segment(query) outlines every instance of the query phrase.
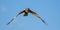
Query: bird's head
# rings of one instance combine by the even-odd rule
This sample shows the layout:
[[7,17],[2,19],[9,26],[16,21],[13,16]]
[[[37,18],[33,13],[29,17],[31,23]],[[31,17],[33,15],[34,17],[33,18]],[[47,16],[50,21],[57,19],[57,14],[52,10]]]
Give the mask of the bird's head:
[[28,12],[29,8],[27,8],[26,7],[25,12]]

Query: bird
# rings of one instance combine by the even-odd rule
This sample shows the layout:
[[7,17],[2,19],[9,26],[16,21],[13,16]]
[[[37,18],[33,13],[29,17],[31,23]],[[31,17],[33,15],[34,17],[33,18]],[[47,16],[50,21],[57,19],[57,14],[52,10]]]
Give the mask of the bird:
[[47,24],[41,17],[40,15],[39,17],[39,14],[29,8],[25,8],[25,9],[16,14],[17,15],[13,17],[11,21],[6,24],[8,25],[17,17],[21,14],[24,13],[23,17],[24,16],[28,16],[28,13],[30,13],[37,17],[38,18],[44,23]]

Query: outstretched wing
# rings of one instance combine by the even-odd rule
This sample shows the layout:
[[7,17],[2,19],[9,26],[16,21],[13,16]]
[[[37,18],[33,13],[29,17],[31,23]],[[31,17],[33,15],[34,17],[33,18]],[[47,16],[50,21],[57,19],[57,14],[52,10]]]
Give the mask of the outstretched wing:
[[24,10],[21,11],[17,14],[15,14],[17,15],[13,17],[11,21],[7,23],[7,25],[11,23],[16,17],[24,12]]
[[31,10],[28,11],[37,17],[40,18],[43,23],[47,24],[37,13]]

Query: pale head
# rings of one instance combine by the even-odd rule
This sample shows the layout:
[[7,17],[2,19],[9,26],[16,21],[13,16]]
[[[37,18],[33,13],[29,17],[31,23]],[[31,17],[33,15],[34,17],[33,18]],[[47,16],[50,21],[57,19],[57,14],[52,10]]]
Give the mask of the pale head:
[[29,8],[27,8],[26,7],[25,12],[28,12]]

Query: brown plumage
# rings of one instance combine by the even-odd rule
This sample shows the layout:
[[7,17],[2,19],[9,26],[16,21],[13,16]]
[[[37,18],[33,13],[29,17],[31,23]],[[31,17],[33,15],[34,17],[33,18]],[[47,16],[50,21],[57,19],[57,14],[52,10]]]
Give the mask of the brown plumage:
[[42,22],[46,24],[47,24],[37,13],[28,8],[25,9],[21,11],[17,14],[16,15],[7,25],[11,23],[17,16],[23,13],[24,13],[24,16],[28,16],[28,13],[31,13],[40,19],[41,19]]

